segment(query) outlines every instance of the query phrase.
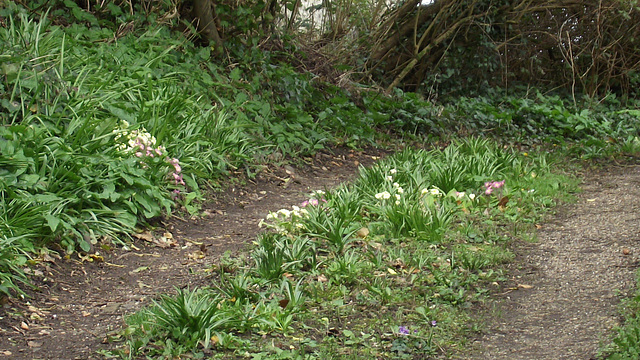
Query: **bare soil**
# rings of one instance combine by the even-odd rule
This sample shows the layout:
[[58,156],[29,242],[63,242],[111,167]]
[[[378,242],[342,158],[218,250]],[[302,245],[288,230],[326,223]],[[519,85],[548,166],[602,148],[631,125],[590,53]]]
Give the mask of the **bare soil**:
[[[311,190],[334,186],[353,177],[359,165],[369,165],[383,155],[373,150],[362,152],[336,150],[330,153],[319,153],[310,166],[296,169],[285,167],[263,171],[253,180],[239,186],[230,185],[206,206],[203,217],[192,219],[172,218],[160,224],[151,237],[144,235],[133,243],[139,250],[99,249],[100,257],[43,258],[32,270],[32,279],[38,287],[26,301],[12,299],[0,309],[0,359],[104,359],[95,351],[113,347],[105,340],[123,326],[123,317],[147,305],[160,294],[172,292],[176,287],[207,285],[208,271],[224,252],[238,253],[252,241],[259,230],[257,224],[269,212],[301,202]],[[500,285],[486,330],[472,345],[473,351],[457,357],[466,359],[595,359],[599,345],[619,321],[616,310],[620,299],[632,293],[640,254],[640,167],[613,167],[608,171],[589,174],[577,203],[561,207],[556,217],[541,227],[537,242],[516,244],[517,259],[509,268],[510,279]],[[173,237],[162,236],[166,232]]]
[[538,242],[520,244],[517,248],[518,257],[510,267],[511,280],[504,284],[496,297],[498,301],[484,335],[474,343],[475,351],[461,358],[469,359],[549,360],[567,359],[578,360],[597,359],[600,345],[608,342],[613,327],[620,323],[617,307],[621,298],[632,296],[635,289],[635,277],[640,257],[640,166],[610,167],[605,171],[588,174],[577,203],[561,207],[556,217],[542,226],[538,234]]

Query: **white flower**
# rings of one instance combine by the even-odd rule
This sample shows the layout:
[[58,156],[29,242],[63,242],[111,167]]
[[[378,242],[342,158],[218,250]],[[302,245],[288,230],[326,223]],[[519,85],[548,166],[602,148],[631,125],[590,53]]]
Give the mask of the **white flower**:
[[292,208],[294,212],[299,212],[300,210],[300,208],[298,206],[294,205],[293,204]]
[[402,187],[398,187],[397,191],[399,194],[403,194],[404,193],[404,189]]
[[395,203],[396,205],[400,205],[400,201],[398,200],[396,200]]
[[395,198],[398,200],[400,200],[401,197],[400,194],[395,194]]
[[390,198],[391,196],[389,192],[385,191],[380,193],[379,193],[375,195],[376,198],[380,200],[381,199],[385,199],[385,200]]
[[401,186],[396,182],[394,182],[393,185],[394,187],[398,188]]
[[385,178],[389,181],[392,181],[393,179],[394,178],[390,175]]
[[422,188],[421,195],[424,195],[428,193],[430,191],[426,188],[424,188],[423,190]]
[[285,217],[290,217],[291,213],[289,210],[285,209],[281,209],[276,212],[280,215],[283,215]]
[[474,200],[476,196],[476,195],[472,193],[468,195],[471,200]]
[[436,196],[440,196],[442,195],[441,191],[437,188],[433,187],[435,188],[430,189],[429,192],[431,195]]
[[390,173],[393,175],[397,173],[397,170],[394,168],[390,170]]

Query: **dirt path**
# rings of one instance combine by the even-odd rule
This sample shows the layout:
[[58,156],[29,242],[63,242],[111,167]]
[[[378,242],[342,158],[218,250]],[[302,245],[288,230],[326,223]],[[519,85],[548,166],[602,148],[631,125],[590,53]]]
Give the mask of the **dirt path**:
[[588,176],[577,204],[563,207],[554,221],[545,224],[539,234],[537,243],[525,245],[518,249],[520,257],[513,265],[513,277],[500,296],[503,300],[495,312],[495,322],[486,330],[486,334],[473,345],[479,351],[468,359],[525,359],[529,360],[564,359],[580,360],[595,359],[600,342],[605,340],[619,320],[615,310],[620,298],[631,295],[640,257],[640,166],[620,168],[613,168],[607,173]]
[[[245,248],[255,237],[259,229],[257,225],[268,213],[303,201],[310,191],[334,186],[354,177],[360,164],[371,165],[380,155],[376,150],[362,153],[338,149],[333,154],[321,153],[317,155],[312,165],[300,170],[285,167],[262,172],[255,180],[238,187],[231,186],[212,203],[207,206],[204,217],[196,220],[183,221],[174,218],[157,228],[154,241],[137,240],[134,244],[140,250],[126,251],[118,249],[108,251],[98,250],[105,261],[80,260],[76,254],[69,259],[49,259],[34,267],[32,278],[39,289],[31,292],[27,303],[13,299],[0,310],[0,358],[16,360],[27,359],[67,360],[76,359],[104,359],[96,350],[114,348],[106,340],[108,335],[122,328],[124,315],[129,314],[148,304],[159,294],[173,292],[175,287],[207,285],[207,271],[225,251],[235,251]],[[162,242],[162,235],[166,230],[172,234],[172,238]]]

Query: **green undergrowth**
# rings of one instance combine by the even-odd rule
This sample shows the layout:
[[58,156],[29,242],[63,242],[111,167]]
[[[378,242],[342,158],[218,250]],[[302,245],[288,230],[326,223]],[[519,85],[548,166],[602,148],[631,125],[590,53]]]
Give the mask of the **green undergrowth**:
[[613,360],[630,360],[640,358],[640,319],[638,315],[640,314],[640,271],[637,275],[636,293],[631,298],[623,300],[620,306],[620,310],[623,320],[622,325],[615,330],[611,343],[602,347],[600,356],[604,359]]
[[495,93],[485,97],[465,98],[458,98],[444,109],[444,116],[453,119],[466,118],[470,120],[461,126],[471,134],[481,131],[494,138],[501,138],[505,137],[519,139],[528,144],[553,143],[562,147],[569,154],[585,159],[594,159],[610,157],[622,154],[637,154],[640,149],[640,121],[639,102],[633,100],[622,102],[612,94],[597,102],[592,99],[585,99],[575,104],[571,99],[557,95],[544,95],[535,91],[528,94],[517,93],[510,95]]
[[434,103],[417,94],[396,91],[388,97],[359,84],[348,90],[320,81],[317,75],[298,70],[306,55],[291,38],[275,38],[263,50],[252,44],[228,41],[228,59],[213,58],[211,47],[199,45],[164,21],[123,11],[118,4],[104,4],[90,14],[72,2],[51,1],[30,11],[12,2],[4,2],[0,7],[0,168],[0,295],[15,295],[27,279],[19,270],[44,248],[52,248],[67,254],[115,245],[128,246],[131,234],[176,211],[196,214],[205,189],[218,189],[242,176],[254,176],[261,168],[299,159],[334,146],[356,147],[415,142],[447,141],[456,134],[486,136],[533,149],[551,147],[586,159],[637,153],[640,148],[638,110],[611,97],[600,103],[585,102],[578,106],[560,97],[535,93],[506,95],[498,90],[481,97]]
[[130,233],[177,209],[196,214],[203,188],[219,188],[221,183],[242,173],[251,176],[263,166],[314,153],[328,145],[373,143],[376,137],[374,120],[354,114],[340,117],[339,112],[353,112],[358,107],[345,105],[346,93],[334,87],[322,92],[313,85],[309,75],[297,73],[292,66],[278,63],[276,54],[256,51],[243,63],[220,64],[212,58],[210,47],[198,47],[188,38],[163,26],[137,27],[124,32],[79,22],[63,27],[53,25],[46,15],[39,20],[19,6],[8,1],[0,10],[0,17],[6,26],[0,27],[0,216],[0,238],[3,242],[0,271],[3,280],[0,293],[8,294],[8,289],[20,291],[15,284],[25,280],[18,270],[34,251],[44,247],[53,247],[69,253],[77,250],[88,251],[99,243],[126,245]]
[[464,348],[466,340],[482,326],[471,317],[471,311],[484,302],[494,286],[506,280],[500,265],[513,259],[509,246],[514,240],[534,238],[535,227],[559,201],[568,200],[577,188],[577,179],[559,172],[561,165],[545,152],[525,154],[506,149],[488,140],[470,139],[457,141],[443,150],[404,150],[368,168],[362,168],[356,181],[336,188],[313,191],[305,202],[272,212],[260,225],[265,228],[246,255],[227,256],[214,266],[211,286],[205,288],[177,290],[177,294],[161,296],[150,306],[126,318],[127,328],[112,339],[123,342],[109,355],[127,359],[184,357],[189,358],[313,359],[428,358],[440,356]]

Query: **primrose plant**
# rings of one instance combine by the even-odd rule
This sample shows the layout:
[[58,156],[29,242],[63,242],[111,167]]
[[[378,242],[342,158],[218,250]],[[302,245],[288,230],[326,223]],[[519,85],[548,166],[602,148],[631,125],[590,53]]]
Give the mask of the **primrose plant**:
[[263,226],[284,235],[298,235],[302,233],[306,230],[305,225],[305,221],[309,216],[309,212],[306,208],[313,207],[318,207],[327,202],[323,197],[325,192],[321,190],[317,190],[313,191],[309,199],[302,202],[299,206],[295,205],[291,206],[291,209],[284,208],[274,212],[270,212],[265,219],[261,220],[258,226],[262,228]]
[[385,176],[381,186],[384,190],[374,195],[376,200],[372,210],[384,219],[391,233],[395,236],[405,236],[416,237],[433,241],[439,240],[458,209],[457,203],[453,198],[458,197],[459,201],[469,198],[466,194],[453,191],[446,195],[441,189],[435,186],[426,186],[421,189],[410,185],[404,186],[395,181],[400,175],[396,169],[391,169]]
[[[121,152],[130,156],[132,155],[140,159],[140,164],[147,170],[156,159],[162,159],[162,164],[169,165],[170,169],[167,175],[168,182],[176,187],[185,187],[185,184],[179,159],[167,156],[167,152],[165,147],[157,144],[156,138],[153,136],[143,127],[136,129],[129,129],[130,125],[127,121],[122,120],[120,126],[113,131],[117,145],[116,148]],[[180,193],[180,189],[176,188],[173,191],[176,197]]]

